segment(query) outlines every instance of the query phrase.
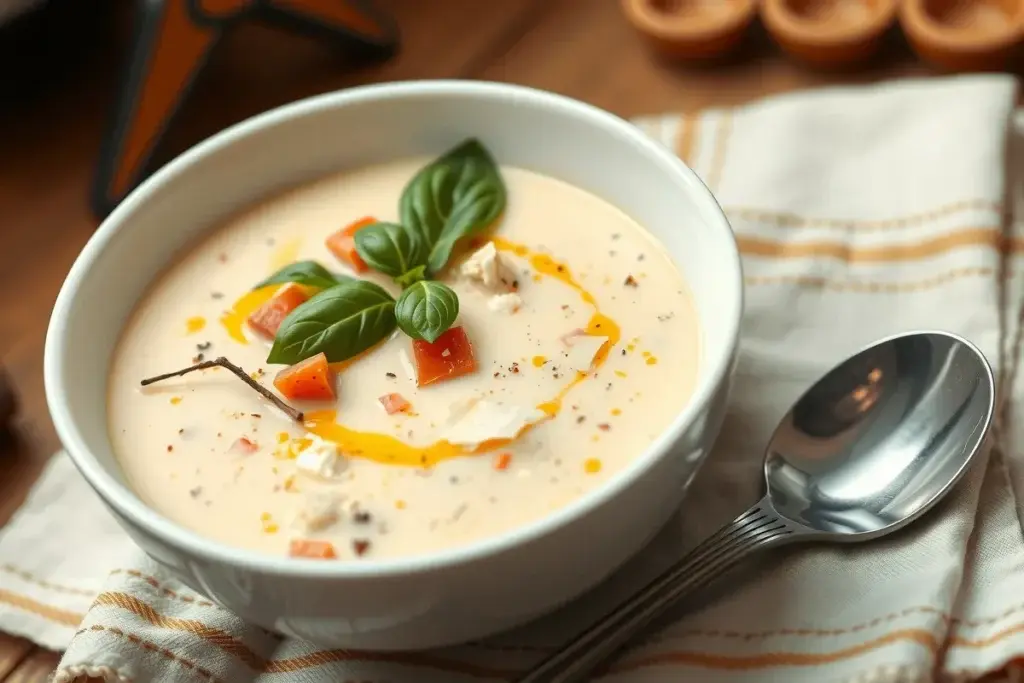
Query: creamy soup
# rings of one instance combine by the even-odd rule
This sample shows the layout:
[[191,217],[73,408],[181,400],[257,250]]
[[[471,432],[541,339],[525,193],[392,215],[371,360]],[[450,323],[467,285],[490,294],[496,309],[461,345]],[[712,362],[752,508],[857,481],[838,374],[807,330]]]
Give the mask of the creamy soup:
[[[482,204],[465,210],[468,228],[447,259],[443,238],[401,219],[400,198],[405,196],[426,222],[440,226],[452,193],[481,169],[414,183],[433,160],[424,158],[382,164],[327,177],[270,199],[231,220],[179,259],[155,282],[126,326],[114,358],[109,389],[109,431],[128,484],[154,509],[192,530],[227,544],[275,554],[350,560],[421,554],[494,536],[548,514],[612,478],[649,445],[689,400],[696,380],[700,349],[695,310],[680,272],[648,233],[617,207],[563,182],[519,168],[502,167],[477,188]],[[227,367],[213,366],[146,384],[141,380],[223,357],[242,370],[250,386]],[[374,226],[376,241],[354,237]],[[276,283],[257,286],[282,269]],[[256,392],[262,386],[281,406]]]

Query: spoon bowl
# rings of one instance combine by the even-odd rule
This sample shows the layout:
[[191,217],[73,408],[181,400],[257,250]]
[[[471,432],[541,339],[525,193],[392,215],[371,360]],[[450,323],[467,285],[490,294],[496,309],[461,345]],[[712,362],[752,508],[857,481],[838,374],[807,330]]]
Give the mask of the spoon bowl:
[[864,541],[884,535],[910,523],[940,500],[961,478],[985,436],[994,408],[994,382],[990,368],[981,352],[968,341],[944,332],[921,332],[888,337],[855,354],[827,374],[798,399],[776,429],[766,450],[765,475],[770,506],[783,518],[834,541]]
[[766,449],[764,471],[767,491],[764,497],[615,609],[515,683],[576,683],[588,680],[589,674],[638,632],[683,597],[721,575],[753,551],[800,541],[858,542],[872,540],[908,525],[930,509],[961,479],[984,440],[994,414],[994,376],[983,354],[970,342],[949,332],[927,331],[889,336],[854,354],[823,376],[795,402],[774,432]]

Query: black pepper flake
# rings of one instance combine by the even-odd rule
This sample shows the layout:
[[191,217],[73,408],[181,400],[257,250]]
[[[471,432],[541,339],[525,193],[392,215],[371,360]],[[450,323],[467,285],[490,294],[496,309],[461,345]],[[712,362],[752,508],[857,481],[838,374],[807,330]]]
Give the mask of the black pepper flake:
[[449,479],[450,483],[453,484],[457,484],[459,483],[459,479],[458,477],[453,475]]
[[250,416],[257,419],[261,419],[262,417],[262,415],[258,413],[250,413]]
[[630,274],[626,278],[624,282],[625,285],[631,287],[638,287],[638,283],[636,279]]
[[612,384],[611,383],[607,383],[606,388],[606,390],[611,390],[612,386]]
[[180,435],[184,433],[184,428],[179,428],[177,433]]
[[586,420],[585,416],[581,415],[579,416],[578,416],[576,420],[577,424],[581,424]]
[[394,379],[398,376],[395,373],[391,372],[387,372],[385,376],[390,379]]
[[197,353],[196,355],[192,357],[192,363],[198,363],[203,361],[204,359],[204,354],[202,353]]
[[496,371],[493,373],[493,377],[495,378],[499,378],[500,376],[500,372]]
[[353,515],[353,521],[358,524],[367,524],[371,522],[372,516],[370,512],[361,510],[357,510]]
[[370,546],[370,541],[366,539],[355,539],[352,544],[353,550],[357,556],[362,556],[369,550]]
[[512,287],[513,291],[517,291],[519,288],[519,281],[517,280],[513,280],[512,285]]
[[624,347],[621,351],[621,355],[624,356],[628,355],[627,354],[627,351]]
[[617,240],[620,238],[620,234],[618,233],[614,233],[611,235],[611,239],[613,240]]
[[637,257],[637,261],[642,261],[645,259],[645,255],[641,253]]
[[556,268],[556,271],[560,273],[564,272],[565,271],[565,267],[563,265],[559,264]]
[[215,292],[211,292],[211,298],[216,299],[214,300],[223,298],[224,295],[220,292],[214,291]]
[[213,344],[209,341],[205,341],[196,345],[197,351],[205,351],[210,349]]
[[190,496],[193,498],[197,498],[201,495],[202,491],[202,487],[197,486],[189,491]]

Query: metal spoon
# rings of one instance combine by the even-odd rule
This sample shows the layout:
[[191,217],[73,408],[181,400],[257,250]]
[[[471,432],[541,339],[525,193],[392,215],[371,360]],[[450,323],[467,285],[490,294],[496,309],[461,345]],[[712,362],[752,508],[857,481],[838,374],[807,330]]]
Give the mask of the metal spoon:
[[515,683],[576,683],[582,681],[633,636],[681,598],[712,580],[754,551],[790,543],[816,541],[857,542],[877,539],[914,521],[941,499],[961,478],[986,435],[994,410],[994,379],[984,355],[970,342],[946,332],[918,332],[888,337],[856,353],[828,373],[798,399],[776,429],[767,447],[764,467],[767,491],[763,498],[618,607]]

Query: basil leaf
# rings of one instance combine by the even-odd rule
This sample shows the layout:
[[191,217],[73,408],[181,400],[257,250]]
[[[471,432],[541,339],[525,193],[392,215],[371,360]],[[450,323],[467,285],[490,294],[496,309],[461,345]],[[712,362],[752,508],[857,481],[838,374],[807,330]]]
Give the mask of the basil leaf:
[[332,273],[317,262],[309,260],[296,262],[285,266],[266,279],[254,286],[253,289],[258,289],[272,284],[293,283],[324,289],[332,287],[343,282],[348,282],[354,279],[347,276]]
[[418,266],[425,265],[427,252],[426,247],[419,233],[396,224],[379,222],[365,227],[356,232],[354,238],[355,246],[359,255],[371,268],[394,278],[398,278]]
[[435,274],[443,269],[459,239],[483,230],[495,220],[505,208],[507,192],[497,166],[489,153],[477,139],[469,139],[419,171],[405,188],[400,199],[400,214],[402,223],[419,234],[430,248],[426,261],[428,273]]
[[382,287],[364,280],[351,280],[318,293],[292,311],[282,322],[267,359],[268,364],[293,364],[324,351],[329,363],[346,360],[371,347],[389,335],[395,329],[395,301]]
[[440,282],[429,280],[422,280],[413,284],[403,291],[395,306],[395,314],[398,325],[407,335],[415,339],[421,339],[433,344],[455,321],[459,312],[459,301],[455,292]]
[[420,265],[395,278],[395,282],[404,288],[405,288],[413,284],[426,278],[425,269],[426,271],[426,266]]

